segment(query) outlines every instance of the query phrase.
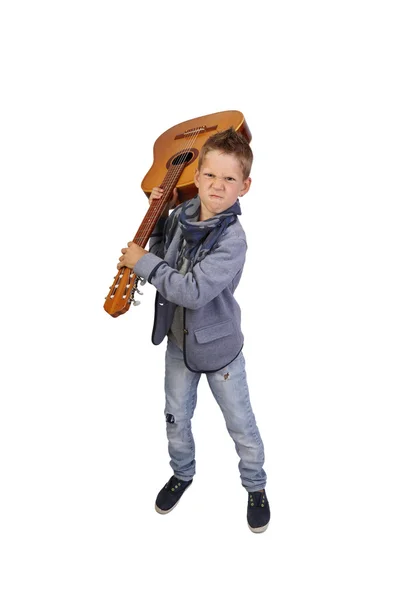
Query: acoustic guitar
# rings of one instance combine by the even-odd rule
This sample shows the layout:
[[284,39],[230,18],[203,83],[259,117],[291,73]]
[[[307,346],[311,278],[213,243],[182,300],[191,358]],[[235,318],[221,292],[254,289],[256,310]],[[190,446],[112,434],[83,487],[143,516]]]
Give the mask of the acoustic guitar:
[[[178,189],[178,204],[197,195],[197,188],[194,182],[194,176],[197,168],[199,152],[207,139],[215,133],[232,127],[239,132],[250,142],[251,133],[241,111],[223,111],[188,120],[172,127],[159,136],[154,145],[154,157],[152,166],[142,181],[141,188],[148,198],[154,186],[163,188],[163,194],[160,199],[153,199],[133,241],[144,249],[159,218],[172,197],[174,188]],[[136,305],[140,303],[134,297],[136,292],[142,294],[138,289],[138,283],[145,283],[142,279],[134,273],[132,269],[123,266],[118,271],[104,304],[104,310],[115,318],[129,310],[131,304]]]

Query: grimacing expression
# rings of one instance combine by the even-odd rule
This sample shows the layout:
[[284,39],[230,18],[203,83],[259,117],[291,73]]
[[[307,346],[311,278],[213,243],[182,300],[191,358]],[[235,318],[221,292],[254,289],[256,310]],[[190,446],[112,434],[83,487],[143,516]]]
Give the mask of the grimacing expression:
[[221,151],[213,150],[208,152],[204,158],[200,171],[196,169],[195,178],[195,183],[199,191],[199,195],[201,203],[201,209],[200,220],[205,220],[223,212],[235,203],[238,196],[244,196],[249,190],[251,183],[251,177],[244,179],[242,168],[238,159],[233,155],[220,152]]

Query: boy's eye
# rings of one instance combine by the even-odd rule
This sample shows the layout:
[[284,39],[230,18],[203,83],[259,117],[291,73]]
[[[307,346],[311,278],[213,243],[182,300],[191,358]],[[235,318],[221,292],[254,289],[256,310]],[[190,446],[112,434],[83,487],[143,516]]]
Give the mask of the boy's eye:
[[[208,172],[204,172],[204,176],[207,178],[213,178],[214,176],[214,174]],[[228,176],[224,178],[226,179],[225,180],[230,182],[235,181],[236,181],[234,177]]]

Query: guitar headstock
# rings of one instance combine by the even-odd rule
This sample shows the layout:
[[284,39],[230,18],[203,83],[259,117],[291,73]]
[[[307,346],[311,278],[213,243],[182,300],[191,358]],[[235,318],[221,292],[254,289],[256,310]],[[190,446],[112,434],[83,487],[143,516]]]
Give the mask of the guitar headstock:
[[114,317],[120,316],[129,310],[130,304],[137,305],[140,303],[134,299],[135,292],[142,293],[137,288],[138,281],[141,280],[132,270],[126,267],[122,267],[118,272],[110,289],[109,293],[105,300],[104,308],[107,313]]

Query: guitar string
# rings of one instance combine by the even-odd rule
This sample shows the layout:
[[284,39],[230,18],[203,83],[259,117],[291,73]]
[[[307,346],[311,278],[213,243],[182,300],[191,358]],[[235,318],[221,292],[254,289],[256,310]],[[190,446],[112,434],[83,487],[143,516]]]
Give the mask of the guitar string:
[[[175,178],[181,167],[184,163],[188,152],[190,148],[193,144],[195,140],[198,135],[198,132],[194,132],[190,138],[186,138],[186,145],[181,148],[179,152],[181,153],[176,164],[177,165],[173,165],[172,169],[169,169],[166,176],[164,180],[164,195],[168,196],[172,189],[172,185]],[[145,234],[151,233],[147,229]],[[156,214],[159,211],[155,210]]]
[[[180,167],[184,162],[188,150],[193,143],[194,136],[191,138],[187,139],[186,147],[182,147],[179,151],[181,153],[178,158],[178,162],[169,169],[163,182],[164,186],[163,191],[163,197],[168,196],[172,188],[172,183]],[[153,205],[154,209],[151,216],[148,220],[150,221],[150,225],[146,225],[139,227],[140,237],[134,236],[139,240],[144,240],[151,231],[154,221],[154,217],[159,218],[158,212],[161,214],[162,203]]]
[[[181,167],[184,163],[189,150],[192,147],[195,140],[199,134],[199,131],[195,131],[191,137],[186,139],[186,146],[182,147],[179,151],[181,154],[178,158],[178,162],[169,169],[164,180],[164,186],[163,195],[169,196],[176,175]],[[153,228],[153,219],[150,219],[151,223],[143,228],[139,227],[140,234],[139,239],[145,239],[151,232]],[[161,215],[162,204],[161,203],[155,207],[156,209],[151,217],[159,218],[158,211]]]
[[168,170],[165,180],[165,183],[169,185],[172,181],[167,180],[173,180],[175,176],[177,171],[179,171],[180,166],[184,163],[189,150],[193,144],[195,139],[198,135],[198,132],[194,132],[191,138],[187,138],[187,145],[180,150],[180,156],[178,156],[178,162],[174,165],[175,169]]
[[[172,186],[176,175],[179,171],[181,166],[186,162],[186,158],[191,147],[192,147],[195,140],[198,137],[199,131],[192,133],[192,137],[187,139],[187,145],[180,150],[180,155],[177,162],[172,169],[169,169],[165,178],[165,184],[167,188],[169,187],[168,193],[172,190]],[[183,172],[183,169],[180,171]]]

